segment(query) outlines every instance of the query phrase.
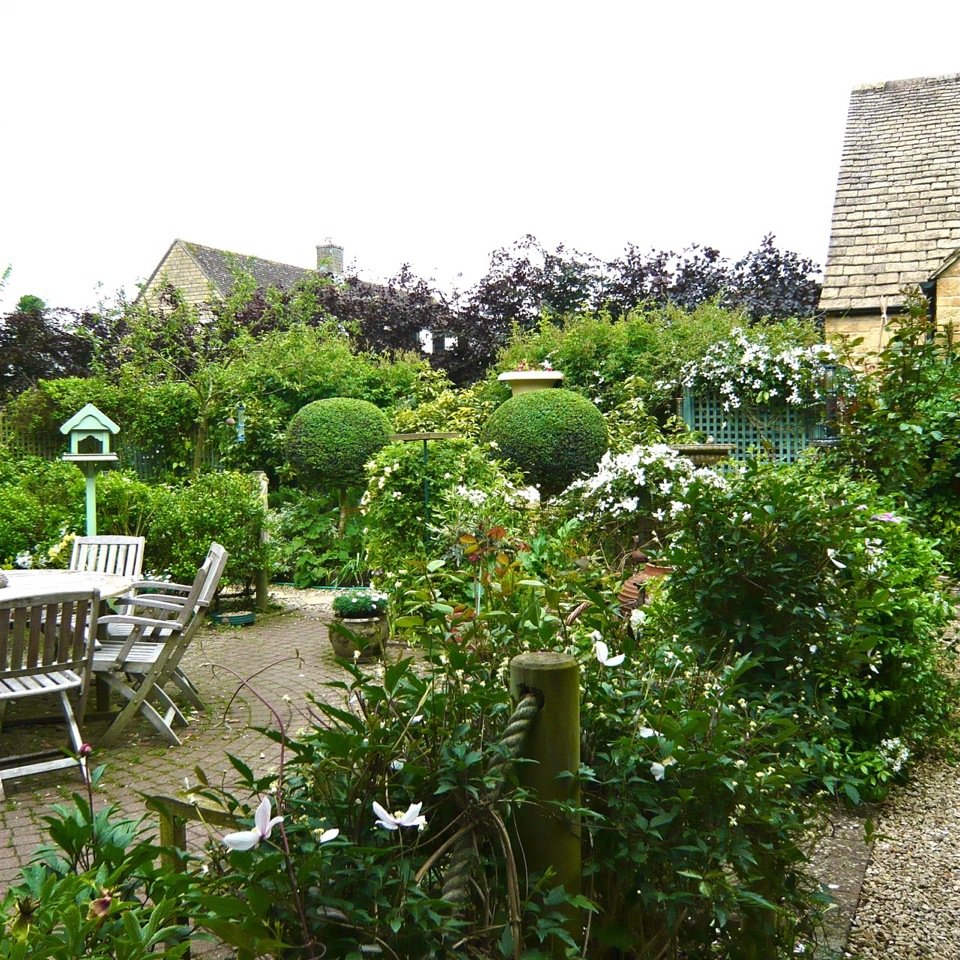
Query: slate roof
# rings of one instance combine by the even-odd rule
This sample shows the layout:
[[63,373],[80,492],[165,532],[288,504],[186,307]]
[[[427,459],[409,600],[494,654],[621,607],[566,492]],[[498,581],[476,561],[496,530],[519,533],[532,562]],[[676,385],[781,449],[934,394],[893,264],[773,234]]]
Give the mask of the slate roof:
[[239,269],[250,273],[260,287],[290,288],[298,281],[309,275],[314,274],[314,270],[294,266],[247,255],[238,254],[185,241],[180,241],[197,262],[207,277],[215,286],[221,295],[227,296],[233,287],[235,270]]
[[890,308],[902,303],[901,288],[927,281],[960,247],[960,74],[866,85],[855,88],[851,94],[820,305],[822,310],[833,312],[879,311],[882,295]]

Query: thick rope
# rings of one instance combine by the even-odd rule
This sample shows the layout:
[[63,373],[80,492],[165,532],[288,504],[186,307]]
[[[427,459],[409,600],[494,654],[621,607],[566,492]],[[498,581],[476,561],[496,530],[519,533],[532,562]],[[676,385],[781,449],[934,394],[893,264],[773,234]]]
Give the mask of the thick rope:
[[[507,749],[493,760],[487,772],[488,777],[497,776],[497,784],[487,793],[487,803],[499,798],[505,783],[507,768],[517,759],[534,720],[541,708],[538,698],[530,692],[521,698],[509,720],[499,742]],[[452,850],[450,862],[447,868],[441,893],[442,899],[454,903],[462,903],[468,899],[470,880],[476,860],[476,846],[475,827],[465,831]]]

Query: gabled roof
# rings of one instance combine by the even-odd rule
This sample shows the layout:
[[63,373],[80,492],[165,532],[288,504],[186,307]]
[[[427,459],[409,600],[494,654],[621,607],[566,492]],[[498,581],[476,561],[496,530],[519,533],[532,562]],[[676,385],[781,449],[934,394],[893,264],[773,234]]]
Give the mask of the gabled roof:
[[880,298],[885,296],[888,306],[901,303],[900,289],[929,280],[948,256],[960,246],[960,75],[887,82],[856,87],[851,94],[820,305],[824,311],[880,310]]
[[185,241],[179,241],[193,257],[220,294],[227,297],[234,285],[234,274],[238,269],[251,274],[259,287],[274,287],[286,289],[291,287],[298,281],[316,272],[315,271],[247,255],[238,254]]

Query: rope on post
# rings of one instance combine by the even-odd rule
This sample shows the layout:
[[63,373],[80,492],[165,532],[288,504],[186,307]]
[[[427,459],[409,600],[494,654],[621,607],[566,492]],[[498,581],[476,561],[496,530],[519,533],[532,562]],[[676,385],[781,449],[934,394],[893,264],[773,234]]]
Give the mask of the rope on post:
[[[523,696],[515,708],[499,741],[507,749],[495,758],[488,769],[488,776],[496,775],[499,782],[489,791],[486,799],[488,803],[496,801],[502,792],[507,769],[517,758],[534,720],[542,707],[536,695],[531,693]],[[468,898],[470,878],[477,861],[475,823],[463,830],[453,848],[450,861],[445,874],[441,895],[442,899],[455,904],[463,903]]]

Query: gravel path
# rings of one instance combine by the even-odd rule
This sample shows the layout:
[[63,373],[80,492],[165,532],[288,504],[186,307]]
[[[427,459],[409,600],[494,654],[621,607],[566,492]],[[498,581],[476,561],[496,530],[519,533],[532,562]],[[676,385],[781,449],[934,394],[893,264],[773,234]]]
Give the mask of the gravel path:
[[845,956],[857,960],[958,960],[960,956],[960,772],[954,762],[943,758],[931,758],[917,765],[909,783],[892,794],[876,814],[877,837],[867,869]]
[[[912,768],[910,782],[893,790],[881,806],[861,813],[862,822],[868,814],[873,817],[876,839],[868,851],[861,839],[849,847],[849,861],[833,860],[827,873],[840,877],[858,864],[864,869],[858,898],[845,897],[852,907],[846,949],[840,956],[855,960],[960,960],[960,768],[954,758],[945,753],[927,757]],[[960,618],[956,619],[944,639],[955,651],[960,638]],[[839,896],[841,916],[844,911],[843,895]]]

